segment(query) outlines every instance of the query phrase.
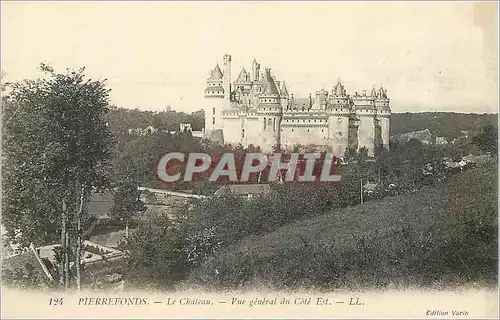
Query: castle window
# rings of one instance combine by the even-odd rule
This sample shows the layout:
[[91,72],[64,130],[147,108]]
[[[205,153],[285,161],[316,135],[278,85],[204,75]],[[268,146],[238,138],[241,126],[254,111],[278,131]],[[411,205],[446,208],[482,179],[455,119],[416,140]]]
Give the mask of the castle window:
[[215,117],[213,117],[213,123],[215,126]]
[[213,107],[213,112],[214,116],[216,112],[216,108],[214,107]]
[[267,122],[266,123],[266,118],[264,118],[264,130],[266,130],[266,126]]
[[323,128],[321,131],[322,132],[324,132]]
[[245,132],[244,128],[243,130],[242,128],[242,138],[244,138]]
[[310,132],[310,129],[307,129],[308,132]]
[[276,131],[276,118],[273,118],[273,130]]
[[295,129],[291,129],[292,133],[294,130]]

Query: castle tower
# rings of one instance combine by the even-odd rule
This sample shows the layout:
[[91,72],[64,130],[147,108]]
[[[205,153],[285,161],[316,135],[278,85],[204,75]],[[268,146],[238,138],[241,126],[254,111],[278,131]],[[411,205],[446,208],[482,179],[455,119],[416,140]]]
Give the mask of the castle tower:
[[375,96],[368,96],[365,89],[361,95],[357,94],[353,97],[354,109],[356,116],[359,120],[358,133],[358,151],[363,147],[367,149],[369,157],[374,155],[376,140],[376,126],[377,124],[375,102]]
[[223,57],[224,68],[223,75],[223,87],[225,92],[225,96],[224,98],[229,101],[231,94],[231,55],[225,54]]
[[225,108],[226,104],[229,100],[226,96],[226,91],[223,85],[224,79],[222,72],[217,62],[215,68],[211,71],[207,81],[207,86],[204,92],[205,102],[204,108],[205,114],[205,137],[218,140],[218,141],[223,142],[222,127],[222,112]]
[[289,96],[287,87],[285,81],[281,81],[280,84],[279,90],[280,100],[282,108],[286,108],[288,106],[289,100]]
[[328,92],[323,89],[319,90],[321,91],[316,91],[315,99],[313,104],[312,109],[326,110],[328,103]]
[[252,65],[252,76],[251,81],[255,81],[253,82],[259,81],[260,71],[260,65],[254,58]]
[[389,103],[390,101],[387,95],[387,91],[381,87],[376,95],[375,104],[378,122],[380,127],[381,143],[385,149],[389,150],[389,141],[390,121],[391,111]]
[[331,148],[335,156],[339,157],[343,157],[347,148],[349,147],[349,133],[350,123],[349,119],[350,111],[350,100],[343,85],[339,78],[328,99],[329,103],[327,107],[328,117],[328,144]]
[[280,145],[281,134],[280,133],[281,129],[282,109],[279,92],[275,82],[272,76],[269,68],[266,68],[264,75],[264,89],[259,98],[259,104],[257,110],[261,134],[260,135],[260,143],[261,149],[265,152],[271,152],[275,146]]
[[331,107],[334,108],[348,108],[349,106],[349,96],[348,96],[344,87],[339,78],[336,85],[332,90],[332,94],[329,97]]

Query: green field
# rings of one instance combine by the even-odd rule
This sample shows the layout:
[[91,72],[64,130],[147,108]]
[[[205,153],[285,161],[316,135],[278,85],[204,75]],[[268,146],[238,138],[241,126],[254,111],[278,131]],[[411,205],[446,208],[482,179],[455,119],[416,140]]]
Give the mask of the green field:
[[337,210],[317,217],[292,223],[265,235],[248,237],[236,244],[222,250],[191,273],[183,285],[214,289],[315,289],[319,290],[342,289],[402,288],[421,287],[437,289],[460,286],[496,286],[498,261],[497,254],[497,169],[494,164],[458,174],[441,183],[410,193]]

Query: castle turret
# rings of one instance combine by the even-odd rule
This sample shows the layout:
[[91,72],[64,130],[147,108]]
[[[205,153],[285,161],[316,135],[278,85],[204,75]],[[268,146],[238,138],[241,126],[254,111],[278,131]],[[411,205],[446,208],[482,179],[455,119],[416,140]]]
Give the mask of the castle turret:
[[289,100],[289,96],[287,87],[285,81],[281,81],[279,89],[280,99],[282,108],[286,108],[288,106]]
[[333,89],[332,93],[329,97],[330,106],[329,109],[349,108],[350,101],[345,89],[343,85],[340,80],[339,78],[336,85]]
[[358,133],[358,150],[362,148],[366,148],[369,156],[373,156],[374,154],[377,137],[376,139],[377,134],[376,129],[377,123],[376,119],[375,96],[368,96],[366,90],[363,90],[362,96],[356,93],[352,100],[354,105],[354,109],[356,116],[359,120]]
[[252,65],[252,77],[251,81],[259,81],[260,69],[260,65],[254,58]]
[[264,75],[264,88],[259,97],[259,104],[257,110],[259,115],[259,119],[261,134],[261,147],[263,151],[269,152],[273,150],[273,147],[280,144],[280,137],[282,113],[282,108],[280,99],[279,90],[272,76],[269,68],[266,68]]
[[223,57],[224,68],[223,77],[223,87],[225,91],[225,99],[229,101],[231,94],[231,55],[225,54]]
[[389,140],[390,122],[391,110],[389,104],[390,101],[387,96],[387,91],[381,87],[378,92],[375,101],[375,105],[377,117],[380,128],[380,143],[385,149],[389,150]]
[[219,140],[223,139],[222,136],[222,112],[226,104],[225,102],[229,100],[225,98],[226,92],[223,82],[224,82],[224,76],[217,62],[215,68],[211,71],[207,81],[207,86],[204,93],[206,103],[204,108],[205,112],[205,136],[209,138],[213,138],[213,134],[218,130],[221,131],[217,134],[221,137],[216,138]]
[[315,100],[313,104],[313,109],[325,110],[327,108],[328,102],[328,92],[323,89],[319,90],[321,91],[316,91],[316,95]]
[[328,98],[328,104],[327,108],[328,112],[328,144],[337,157],[343,157],[345,152],[349,145],[349,127],[350,123],[349,119],[350,111],[350,101],[345,89],[340,79],[338,79],[337,82]]

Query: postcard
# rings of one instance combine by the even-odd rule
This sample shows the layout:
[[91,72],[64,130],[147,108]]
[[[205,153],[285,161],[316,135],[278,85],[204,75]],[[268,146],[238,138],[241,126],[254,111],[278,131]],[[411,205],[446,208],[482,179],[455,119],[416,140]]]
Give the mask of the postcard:
[[432,319],[498,318],[498,2],[465,2],[207,1],[88,1],[50,2],[1,1],[2,200],[1,211],[1,318],[114,319],[274,318],[321,319],[363,318]]

